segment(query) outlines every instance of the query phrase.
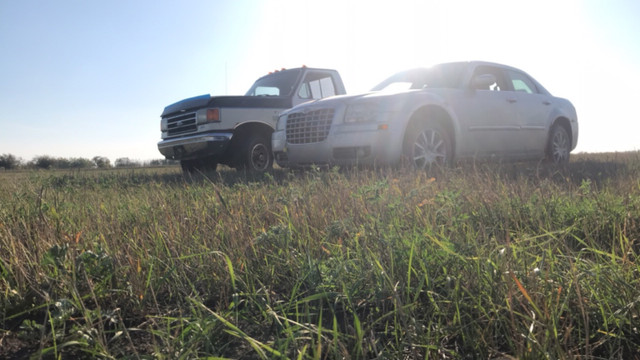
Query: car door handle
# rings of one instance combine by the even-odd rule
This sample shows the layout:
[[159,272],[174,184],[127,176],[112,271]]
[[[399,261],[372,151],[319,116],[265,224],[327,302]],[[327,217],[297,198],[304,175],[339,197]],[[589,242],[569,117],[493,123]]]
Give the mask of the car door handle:
[[512,103],[518,102],[517,101],[517,99],[515,98],[507,98],[507,102]]
[[551,103],[550,101],[546,101],[546,100],[542,102],[544,106],[545,105],[547,106],[552,104]]

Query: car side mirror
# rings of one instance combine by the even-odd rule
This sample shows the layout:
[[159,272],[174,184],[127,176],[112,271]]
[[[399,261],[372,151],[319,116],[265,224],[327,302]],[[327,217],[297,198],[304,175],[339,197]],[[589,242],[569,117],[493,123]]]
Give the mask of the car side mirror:
[[482,74],[474,77],[472,83],[474,89],[481,89],[486,90],[490,88],[490,86],[496,83],[496,77],[492,74]]

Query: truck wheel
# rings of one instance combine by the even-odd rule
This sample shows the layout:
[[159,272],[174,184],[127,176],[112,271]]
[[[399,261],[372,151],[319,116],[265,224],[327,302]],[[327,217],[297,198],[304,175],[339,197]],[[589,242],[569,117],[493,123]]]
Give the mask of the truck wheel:
[[255,172],[263,172],[271,169],[274,160],[272,151],[270,138],[260,134],[250,134],[243,143],[240,152],[240,157],[237,169],[240,170],[245,170]]

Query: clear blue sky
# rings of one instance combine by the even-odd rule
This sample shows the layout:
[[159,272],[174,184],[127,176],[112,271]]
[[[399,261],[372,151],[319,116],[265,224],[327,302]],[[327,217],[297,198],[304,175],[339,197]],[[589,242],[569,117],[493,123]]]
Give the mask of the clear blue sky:
[[640,150],[640,0],[586,1],[502,1],[362,0],[182,1],[0,0],[0,154],[11,153],[27,161],[36,156],[75,157],[108,156],[112,161],[120,157],[142,160],[162,158],[155,147],[160,138],[159,116],[164,106],[184,98],[202,94],[243,94],[256,78],[276,68],[306,66],[338,68],[349,92],[363,92],[391,74],[407,68],[457,60],[488,60],[519,67],[537,78],[552,94],[570,99],[577,108],[580,124],[579,152],[594,152]]

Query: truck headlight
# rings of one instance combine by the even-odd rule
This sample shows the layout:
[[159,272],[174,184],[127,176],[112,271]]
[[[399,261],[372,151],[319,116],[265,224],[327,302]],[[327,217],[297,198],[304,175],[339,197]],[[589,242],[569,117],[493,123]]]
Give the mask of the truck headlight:
[[203,124],[213,122],[220,122],[220,109],[218,108],[210,108],[206,109],[202,109],[197,111],[196,114],[196,123],[200,125],[201,124]]
[[346,110],[344,119],[344,123],[350,123],[371,122],[376,120],[376,118],[379,114],[379,107],[376,103],[366,102],[349,104]]
[[286,129],[286,123],[287,115],[282,115],[278,117],[276,124],[276,131],[282,131]]
[[168,120],[166,118],[162,118],[161,121],[161,132],[165,132],[168,131]]

